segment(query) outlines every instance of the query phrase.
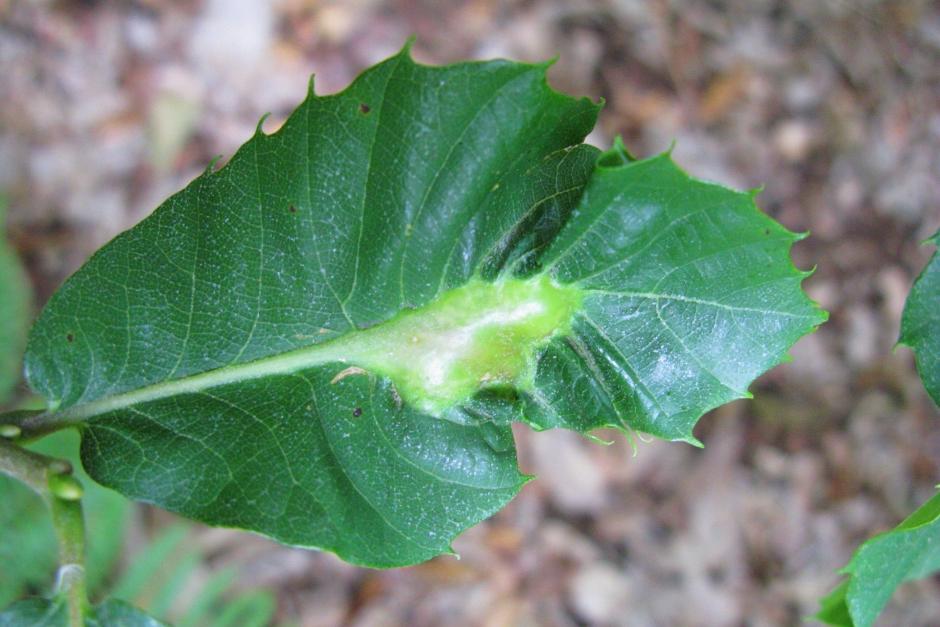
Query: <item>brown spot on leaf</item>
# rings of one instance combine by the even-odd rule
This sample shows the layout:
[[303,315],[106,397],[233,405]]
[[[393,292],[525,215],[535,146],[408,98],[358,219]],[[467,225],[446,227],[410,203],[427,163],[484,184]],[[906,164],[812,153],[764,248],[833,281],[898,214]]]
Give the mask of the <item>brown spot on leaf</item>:
[[353,416],[358,418],[362,415],[363,411],[361,407],[356,407],[353,411]]
[[330,381],[331,384],[335,384],[345,378],[349,376],[358,375],[365,375],[368,373],[363,369],[355,366],[351,366],[336,374]]
[[293,213],[297,213],[297,208],[293,204],[289,206],[289,212]]
[[367,114],[371,111],[371,107],[368,104],[364,103],[360,103],[359,105],[359,109],[362,114]]
[[75,339],[73,334],[72,333],[68,333],[66,336],[66,338],[67,342],[72,343],[74,340]]

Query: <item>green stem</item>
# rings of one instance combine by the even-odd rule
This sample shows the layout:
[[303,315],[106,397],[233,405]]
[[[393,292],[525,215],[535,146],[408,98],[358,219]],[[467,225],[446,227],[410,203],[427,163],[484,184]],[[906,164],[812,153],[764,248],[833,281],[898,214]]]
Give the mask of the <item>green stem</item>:
[[59,545],[60,563],[57,579],[57,594],[65,598],[67,603],[70,627],[82,627],[89,604],[86,591],[84,561],[84,526],[81,502],[82,486],[71,474],[71,465],[66,461],[52,458],[26,450],[0,437],[0,473],[6,474],[22,482],[43,497],[49,505]]
[[33,440],[53,432],[74,426],[78,421],[70,420],[65,416],[55,412],[36,410],[20,410],[0,414],[0,437],[15,439],[21,442]]
[[88,608],[88,600],[85,579],[84,554],[84,530],[82,506],[80,500],[68,500],[57,497],[51,500],[52,516],[60,548],[59,568],[57,578],[57,594],[65,597],[68,603],[69,623],[70,627],[81,627],[84,623],[84,617]]

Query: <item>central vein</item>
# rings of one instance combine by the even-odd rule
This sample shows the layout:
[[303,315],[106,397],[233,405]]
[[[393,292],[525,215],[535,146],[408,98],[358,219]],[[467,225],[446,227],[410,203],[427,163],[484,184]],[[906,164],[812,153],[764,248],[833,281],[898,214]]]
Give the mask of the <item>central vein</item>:
[[342,379],[344,364],[348,373],[364,370],[390,378],[404,401],[434,415],[474,394],[480,388],[491,385],[525,386],[534,374],[536,350],[553,336],[566,334],[583,297],[580,288],[556,285],[546,274],[530,279],[503,279],[492,283],[476,280],[444,293],[423,307],[402,312],[386,322],[320,344],[179,379],[163,382],[63,410],[59,415],[75,422],[137,404],[267,376],[288,374],[326,363],[338,363],[337,374]]

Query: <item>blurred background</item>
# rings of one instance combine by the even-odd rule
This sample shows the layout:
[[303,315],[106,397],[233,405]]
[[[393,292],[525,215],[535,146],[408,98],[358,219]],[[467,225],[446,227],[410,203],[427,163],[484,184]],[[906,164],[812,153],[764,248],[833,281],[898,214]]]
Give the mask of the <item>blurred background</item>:
[[[203,170],[213,155],[231,155],[268,111],[267,131],[276,127],[304,97],[310,72],[316,74],[319,94],[341,90],[361,70],[395,52],[409,35],[417,35],[414,57],[429,64],[495,56],[534,61],[558,56],[549,77],[558,90],[607,100],[591,142],[604,147],[619,133],[637,156],[653,155],[676,141],[675,159],[695,175],[742,188],[764,186],[760,206],[790,229],[813,233],[793,250],[798,266],[818,268],[805,287],[832,314],[829,323],[794,347],[794,361],[765,374],[752,388],[756,398],[727,406],[703,418],[696,432],[705,450],[677,443],[641,442],[635,454],[621,437],[606,447],[565,432],[517,432],[522,470],[539,475],[506,510],[456,540],[461,560],[443,557],[418,567],[382,572],[347,566],[330,555],[287,548],[249,534],[203,527],[144,506],[111,505],[101,520],[109,535],[100,580],[168,619],[206,624],[285,624],[308,626],[449,625],[791,625],[811,615],[860,541],[894,525],[930,496],[940,479],[940,414],[919,383],[908,349],[893,350],[906,291],[932,251],[918,244],[940,227],[940,5],[926,0],[689,0],[324,2],[296,0],[0,1],[0,190],[9,199],[9,238],[28,270],[37,308],[100,245],[138,221]],[[903,585],[882,618],[883,625],[940,625],[940,579]],[[39,570],[12,594],[48,585],[50,573],[20,545],[19,558]],[[0,568],[21,570],[12,556]]]

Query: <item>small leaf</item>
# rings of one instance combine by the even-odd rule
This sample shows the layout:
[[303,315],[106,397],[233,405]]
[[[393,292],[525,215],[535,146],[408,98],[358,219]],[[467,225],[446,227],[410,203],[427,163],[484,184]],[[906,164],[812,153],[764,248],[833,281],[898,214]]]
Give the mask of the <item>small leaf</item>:
[[[899,343],[909,347],[915,352],[918,371],[927,391],[936,403],[940,406],[940,255],[936,251],[915,282],[907,299],[903,313]],[[940,231],[927,241],[935,245],[940,245]]]
[[415,64],[406,51],[368,70],[339,95],[309,96],[274,135],[255,134],[219,172],[206,172],[138,225],[104,247],[57,292],[33,328],[26,360],[29,383],[47,399],[51,418],[82,425],[82,459],[90,475],[125,494],[206,522],[250,529],[289,544],[327,549],[354,563],[375,566],[409,565],[448,551],[455,535],[501,508],[528,480],[517,468],[510,423],[521,419],[536,428],[564,427],[586,432],[609,425],[695,443],[691,428],[704,411],[745,394],[752,379],[784,358],[790,345],[826,318],[800,291],[803,274],[788,259],[795,236],[758,211],[751,196],[691,179],[666,156],[636,161],[619,142],[606,154],[581,143],[595,122],[598,105],[551,91],[544,78],[547,66],[495,61],[434,68]]
[[842,571],[849,578],[822,601],[822,609],[816,618],[828,624],[861,627],[871,627],[897,587],[903,582],[924,577],[940,570],[940,493],[929,500],[894,529],[870,539],[860,546],[850,562]]

